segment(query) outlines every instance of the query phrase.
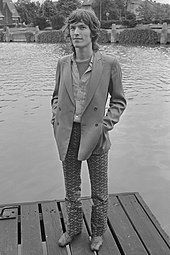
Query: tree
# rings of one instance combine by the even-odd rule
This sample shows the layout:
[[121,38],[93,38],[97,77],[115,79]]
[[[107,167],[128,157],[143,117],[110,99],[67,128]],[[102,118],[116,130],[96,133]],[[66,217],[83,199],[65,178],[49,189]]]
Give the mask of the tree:
[[51,18],[57,14],[57,10],[56,6],[52,0],[45,0],[42,4],[40,10],[40,14],[39,16],[43,17],[47,20],[51,20]]
[[125,12],[125,8],[124,1],[122,0],[94,0],[93,4],[92,6],[96,14],[100,21],[102,20],[106,20],[107,18],[106,13],[109,13],[109,19],[120,20],[122,20],[121,19]]
[[57,15],[52,17],[51,20],[52,29],[57,30],[61,29],[64,25],[65,23],[65,17],[63,15],[59,14]]
[[44,30],[48,25],[49,27],[49,24],[46,19],[46,18],[41,16],[37,16],[34,20],[34,21],[33,25],[36,26],[38,26],[40,30]]
[[15,4],[15,6],[21,18],[21,22],[25,22],[25,24],[29,24],[34,22],[34,20],[38,14],[40,9],[40,3],[38,2],[32,2],[29,0],[18,0]]
[[69,16],[70,13],[74,10],[81,6],[81,1],[77,0],[58,0],[56,3],[56,7],[58,14],[63,15],[65,17]]
[[123,25],[129,27],[135,27],[137,25],[136,16],[136,15],[132,13],[127,11],[126,14],[126,15],[127,16],[123,17],[122,22]]

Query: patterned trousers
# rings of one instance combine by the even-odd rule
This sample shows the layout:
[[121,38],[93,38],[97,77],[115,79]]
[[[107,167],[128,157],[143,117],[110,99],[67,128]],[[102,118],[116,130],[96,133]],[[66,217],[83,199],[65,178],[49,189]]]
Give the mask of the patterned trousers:
[[[74,123],[66,157],[64,161],[62,161],[63,167],[65,184],[66,194],[66,204],[68,220],[67,223],[67,231],[70,236],[72,236],[80,232],[82,228],[83,216],[81,198],[81,165],[82,161],[77,160],[80,141],[81,131],[81,127],[79,123]],[[87,161],[89,172],[91,187],[91,195],[93,203],[92,205],[91,222],[91,226],[92,236],[102,236],[106,230],[107,226],[107,219],[108,197],[108,178],[107,174],[108,164],[108,152],[97,155],[93,153]]]

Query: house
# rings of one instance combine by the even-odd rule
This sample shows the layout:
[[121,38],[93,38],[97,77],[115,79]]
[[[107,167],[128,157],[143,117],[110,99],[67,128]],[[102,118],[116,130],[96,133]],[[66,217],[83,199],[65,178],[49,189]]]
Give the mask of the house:
[[[145,0],[127,0],[127,11],[128,11],[135,14],[137,19],[138,18],[138,14],[139,16],[138,11],[139,7],[141,6],[144,1]],[[149,9],[153,9],[156,2],[156,1],[151,0],[147,0],[146,2]]]
[[13,0],[0,0],[0,26],[11,26],[17,24],[19,21],[20,17],[17,11],[13,2],[11,1]]
[[138,13],[137,11],[138,9],[142,3],[144,1],[140,0],[132,0],[128,1],[127,7],[127,11],[128,11],[136,15],[137,17]]

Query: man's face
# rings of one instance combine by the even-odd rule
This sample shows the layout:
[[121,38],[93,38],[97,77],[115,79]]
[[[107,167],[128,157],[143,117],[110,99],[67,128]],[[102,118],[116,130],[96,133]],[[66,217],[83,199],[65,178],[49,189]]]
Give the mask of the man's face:
[[74,23],[70,24],[70,35],[72,43],[75,48],[83,48],[89,46],[91,43],[92,45],[91,36],[91,32],[89,27],[83,22],[76,22],[78,23]]

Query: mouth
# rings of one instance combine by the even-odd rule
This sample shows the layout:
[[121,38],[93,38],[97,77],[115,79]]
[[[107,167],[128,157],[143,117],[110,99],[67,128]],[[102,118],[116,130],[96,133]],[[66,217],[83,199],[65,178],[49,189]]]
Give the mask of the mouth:
[[79,41],[83,39],[81,38],[75,38],[72,40],[77,41]]

